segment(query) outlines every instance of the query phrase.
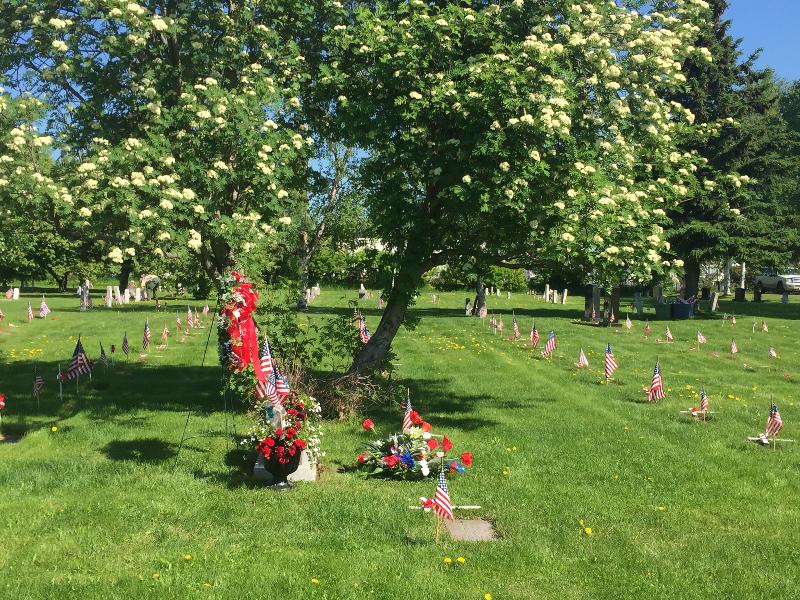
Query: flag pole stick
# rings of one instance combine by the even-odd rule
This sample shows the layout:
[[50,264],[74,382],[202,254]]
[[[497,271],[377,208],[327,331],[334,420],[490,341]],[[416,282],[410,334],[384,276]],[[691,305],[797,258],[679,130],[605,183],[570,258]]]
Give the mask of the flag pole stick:
[[441,522],[442,518],[437,513],[436,517],[435,538],[435,544],[437,544],[438,546],[440,534]]
[[59,380],[59,399],[63,404],[63,387],[62,374],[60,366],[60,363],[58,363],[59,373],[58,382]]

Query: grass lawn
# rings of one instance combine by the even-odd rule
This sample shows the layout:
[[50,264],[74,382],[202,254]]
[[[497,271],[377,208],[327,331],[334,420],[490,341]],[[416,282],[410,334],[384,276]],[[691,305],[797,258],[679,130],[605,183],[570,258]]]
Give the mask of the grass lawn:
[[[144,318],[149,317],[155,342],[165,322],[174,331],[175,303],[161,314],[146,304],[78,313],[76,296],[47,296],[53,312],[46,320],[25,321],[26,301],[0,300],[6,319],[0,325],[0,389],[8,398],[2,426],[5,434],[24,435],[18,444],[0,443],[0,598],[472,599],[625,598],[797,598],[800,557],[800,409],[798,402],[800,311],[797,297],[785,307],[771,294],[763,305],[723,303],[721,310],[738,314],[736,326],[717,318],[669,323],[676,343],[660,343],[666,323],[653,321],[650,340],[643,339],[643,322],[635,321],[632,333],[578,324],[582,298],[563,306],[545,304],[528,296],[491,300],[490,309],[502,312],[509,335],[513,307],[526,340],[533,316],[544,340],[553,327],[560,343],[551,361],[534,359],[524,343],[493,337],[479,320],[463,317],[464,292],[441,294],[437,305],[424,293],[415,307],[422,319],[415,331],[401,330],[396,342],[401,382],[411,388],[412,402],[437,432],[450,435],[458,452],[472,450],[476,464],[467,474],[449,479],[452,502],[483,506],[472,514],[492,520],[501,538],[492,543],[433,542],[434,517],[407,508],[433,493],[433,483],[371,481],[336,469],[353,463],[367,437],[357,421],[326,424],[322,479],[283,495],[251,485],[239,474],[238,453],[224,436],[191,438],[175,463],[176,448],[190,408],[189,432],[223,434],[226,427],[213,342],[204,368],[200,367],[208,329],[198,330],[183,344],[173,334],[167,349],[138,360]],[[116,343],[116,367],[97,370],[92,383],[64,384],[64,403],[58,401],[57,363],[67,364],[79,333],[91,358]],[[799,440],[771,450],[745,440],[764,429],[770,397],[778,404],[785,424],[781,437]],[[351,291],[327,290],[312,304],[312,318],[325,318],[345,308]],[[693,422],[678,412],[699,404],[698,391],[705,384],[716,418],[706,423]],[[642,401],[658,356],[668,396],[655,406]],[[400,429],[401,408],[381,406],[368,409],[380,432]],[[604,345],[609,340],[620,366],[611,385],[601,385]],[[35,364],[47,380],[40,407],[29,397]],[[228,417],[227,430],[242,432],[247,426],[239,407]],[[126,330],[133,350],[130,361],[121,360],[119,348]],[[582,345],[591,367],[579,373],[574,366]],[[751,332],[752,318],[768,320],[769,333]],[[373,331],[379,319],[372,300],[364,312]],[[709,343],[693,351],[698,327]],[[466,558],[465,565],[444,565],[445,556]],[[741,352],[732,360],[728,351],[733,336]],[[779,352],[777,361],[767,358],[770,344]]]

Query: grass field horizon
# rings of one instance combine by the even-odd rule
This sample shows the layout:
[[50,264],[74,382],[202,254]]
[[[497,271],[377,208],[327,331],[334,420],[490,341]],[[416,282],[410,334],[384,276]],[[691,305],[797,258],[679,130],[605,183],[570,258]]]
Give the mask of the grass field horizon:
[[[0,391],[8,396],[1,431],[22,437],[17,444],[0,443],[0,598],[383,598],[452,599],[607,598],[791,598],[797,595],[800,442],[765,449],[745,439],[763,431],[770,401],[776,401],[784,421],[783,438],[800,439],[798,401],[800,310],[796,296],[785,306],[772,294],[762,304],[722,302],[719,315],[684,321],[657,321],[648,309],[652,334],[644,340],[644,321],[634,319],[633,331],[581,324],[583,298],[572,298],[565,306],[544,303],[527,295],[489,299],[489,310],[504,317],[506,332],[493,336],[484,321],[463,316],[464,291],[440,293],[436,304],[425,290],[412,311],[421,318],[415,330],[401,329],[395,341],[399,383],[410,388],[413,404],[438,432],[452,437],[456,450],[475,454],[475,467],[448,480],[454,504],[478,504],[483,508],[456,516],[489,518],[501,538],[492,543],[433,542],[433,517],[408,508],[433,492],[434,483],[369,480],[338,469],[351,464],[370,437],[357,419],[325,422],[321,479],[281,495],[251,483],[232,435],[248,428],[240,405],[224,412],[214,333],[204,367],[200,366],[209,328],[197,330],[182,344],[172,335],[168,348],[139,361],[142,330],[147,317],[156,342],[164,323],[173,331],[175,310],[185,310],[186,300],[169,300],[165,311],[144,303],[109,309],[79,313],[75,294],[47,294],[52,314],[28,324],[25,313],[29,299],[38,315],[39,294],[0,302]],[[115,367],[97,368],[92,382],[64,384],[64,403],[58,401],[57,365],[66,366],[79,334],[91,359],[116,344]],[[348,312],[353,290],[325,289],[309,310],[312,320]],[[364,409],[382,434],[398,431],[403,416],[399,406],[375,405]],[[542,360],[525,343],[534,317],[543,342],[551,328],[560,341],[552,359]],[[643,400],[656,359],[660,360],[668,398],[654,405]],[[704,385],[715,417],[704,424],[679,413],[695,405]],[[611,385],[603,384],[603,349],[610,342],[620,366]],[[47,381],[39,407],[30,394],[35,366]],[[380,315],[374,300],[361,303],[369,328],[375,329]],[[190,439],[176,460],[177,447],[190,408]],[[509,342],[512,310],[518,319],[523,339]],[[133,350],[129,360],[120,359],[119,347],[126,332]],[[580,346],[588,356],[590,369],[575,369]],[[709,342],[694,350],[698,328]],[[464,565],[443,563],[447,557],[465,557]],[[725,312],[737,315],[737,325],[721,320]],[[676,342],[663,343],[667,323]],[[778,360],[768,359],[769,346],[776,348]],[[769,324],[769,333],[759,331],[762,318]],[[730,357],[732,338],[741,352]]]

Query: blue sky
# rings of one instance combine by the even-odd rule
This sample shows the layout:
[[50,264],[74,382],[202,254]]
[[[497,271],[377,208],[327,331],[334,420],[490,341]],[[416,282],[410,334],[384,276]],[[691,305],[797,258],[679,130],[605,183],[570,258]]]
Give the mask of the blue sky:
[[730,7],[724,16],[732,21],[731,32],[734,37],[743,38],[741,48],[748,53],[760,47],[763,51],[759,63],[761,67],[770,66],[779,77],[792,80],[800,78],[800,0],[729,0]]

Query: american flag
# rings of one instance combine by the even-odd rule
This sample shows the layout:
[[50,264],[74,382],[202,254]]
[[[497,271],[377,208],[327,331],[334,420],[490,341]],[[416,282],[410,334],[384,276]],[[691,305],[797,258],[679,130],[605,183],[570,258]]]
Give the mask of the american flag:
[[444,468],[440,472],[436,489],[433,501],[433,510],[439,516],[452,521],[454,517],[452,506],[449,495],[448,488],[444,472]]
[[5,316],[2,310],[0,308],[0,322],[2,322],[4,320]]
[[604,366],[605,372],[605,378],[610,379],[613,373],[619,366],[615,358],[614,358],[610,343],[608,343],[605,352]]
[[731,320],[731,324],[734,325],[737,323],[735,314],[733,314]]
[[162,330],[161,339],[165,341],[168,339],[170,333],[168,328],[165,323],[163,330],[162,328]]
[[479,312],[479,316],[481,319],[486,318],[487,314],[487,308],[485,304],[480,308]]
[[761,326],[761,330],[764,332],[768,332],[769,330],[767,323],[763,320],[762,319]]
[[367,344],[369,341],[371,336],[369,331],[366,325],[365,318],[361,314],[359,322],[359,328],[360,338],[363,344]]
[[106,367],[108,367],[108,360],[102,344],[102,342],[100,342],[100,354],[99,356],[98,363],[102,364]]
[[530,337],[531,347],[534,348],[538,345],[540,339],[540,335],[535,325],[535,321],[534,321],[531,328]]
[[199,313],[197,309],[195,307],[194,316],[195,324],[196,328],[201,326],[201,321]]
[[631,330],[632,328],[632,323],[629,317],[630,316],[626,314],[626,320],[625,325],[627,330]]
[[520,332],[518,324],[515,315],[512,320],[512,325],[513,337],[514,341],[520,337]]
[[582,347],[580,349],[578,362],[575,365],[579,368],[589,367],[589,363],[587,358]]
[[402,426],[402,431],[407,431],[411,429],[414,425],[413,421],[411,420],[412,406],[410,401],[410,397],[407,396],[404,416]]
[[659,361],[657,361],[654,370],[650,387],[648,388],[647,395],[649,401],[652,402],[665,398],[665,396]]
[[702,388],[700,394],[700,410],[704,413],[708,411],[709,407],[709,403],[708,396],[704,388]]
[[674,341],[673,334],[672,334],[670,329],[669,326],[667,326],[665,334],[666,339],[670,341]]
[[36,371],[35,373],[32,390],[32,394],[37,397],[44,388],[44,380],[42,376]]
[[650,335],[651,331],[651,328],[648,320],[646,323],[644,330],[645,334],[646,337]]
[[707,341],[704,335],[698,330],[697,331],[696,335],[697,343],[699,344],[703,344],[707,343]]
[[28,304],[27,313],[28,321],[32,321],[34,317],[33,312],[33,311],[30,301]]
[[768,352],[769,358],[777,358],[777,354],[774,348],[775,347],[770,346]]
[[781,430],[783,425],[781,416],[775,403],[771,403],[768,419],[766,426],[766,436],[776,436]]
[[81,375],[90,374],[94,364],[88,359],[79,337],[72,358],[65,374],[62,375],[62,379],[71,380]]
[[42,296],[42,300],[40,304],[39,317],[40,318],[46,318],[46,317],[51,311],[45,300],[44,296]]
[[127,335],[125,332],[121,348],[123,353],[127,356],[129,352],[129,344],[127,339]]
[[182,327],[182,323],[179,315],[177,311],[176,312],[176,326],[179,331]]
[[502,317],[500,317],[497,323],[497,329],[502,332],[504,329],[504,323],[502,319]]
[[146,322],[144,328],[142,345],[143,349],[148,349],[149,345],[152,334],[151,335],[151,330],[149,324],[149,319],[146,319]]
[[194,321],[193,314],[191,309],[187,304],[187,326],[190,327],[194,327]]
[[265,381],[257,381],[255,391],[258,398],[263,400],[266,396],[273,406],[280,405],[280,398],[277,392],[276,379],[276,375],[268,342],[266,335],[262,349],[260,363],[261,369],[265,376]]
[[496,323],[496,318],[493,316],[492,316],[489,321],[489,326],[491,327],[495,327]]
[[541,356],[545,358],[550,356],[557,346],[557,342],[554,330],[551,330],[548,337],[546,344],[542,352],[541,351]]
[[204,315],[208,314],[210,309],[209,308],[208,304],[205,304],[203,307],[202,312]]
[[610,321],[608,322],[612,323],[616,322],[616,317],[612,308],[610,315]]
[[732,340],[730,348],[730,353],[733,354],[738,353],[738,347],[735,341],[736,340]]

